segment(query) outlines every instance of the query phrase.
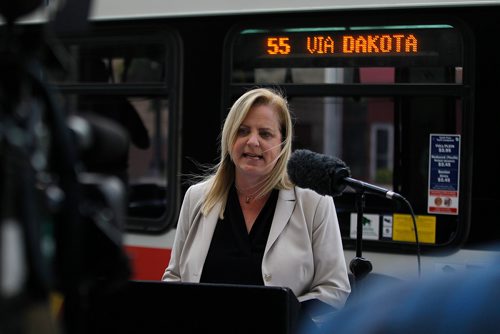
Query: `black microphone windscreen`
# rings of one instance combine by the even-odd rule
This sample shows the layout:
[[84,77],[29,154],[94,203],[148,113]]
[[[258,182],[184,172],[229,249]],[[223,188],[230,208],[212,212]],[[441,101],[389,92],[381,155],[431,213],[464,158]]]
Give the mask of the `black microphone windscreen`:
[[344,178],[350,176],[350,171],[346,164],[340,159],[322,154],[317,153],[304,149],[298,149],[292,153],[287,165],[287,169],[290,179],[299,187],[311,189],[323,195],[337,196],[341,194],[346,186],[340,181]]
[[69,119],[69,127],[75,135],[78,144],[81,151],[81,157],[83,161],[87,166],[94,165],[112,165],[127,158],[130,140],[127,132],[121,125],[109,119],[93,114],[88,114],[84,116],[74,116]]

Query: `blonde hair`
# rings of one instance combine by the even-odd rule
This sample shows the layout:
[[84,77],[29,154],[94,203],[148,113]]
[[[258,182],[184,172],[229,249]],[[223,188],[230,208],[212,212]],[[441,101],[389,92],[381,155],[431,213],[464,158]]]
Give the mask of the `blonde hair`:
[[230,151],[237,137],[237,131],[251,108],[257,106],[262,105],[271,106],[276,112],[278,116],[282,138],[281,150],[279,154],[274,168],[264,181],[256,197],[260,197],[275,189],[290,189],[293,185],[290,180],[287,173],[287,163],[290,157],[292,149],[293,126],[287,100],[281,92],[273,89],[265,88],[256,88],[247,92],[235,101],[230,110],[225,120],[220,139],[220,160],[218,164],[213,167],[213,173],[206,178],[210,183],[208,191],[202,207],[202,214],[207,215],[213,208],[219,202],[223,203],[219,217],[223,218],[228,195],[231,186],[234,180],[235,174],[235,166],[230,156]]

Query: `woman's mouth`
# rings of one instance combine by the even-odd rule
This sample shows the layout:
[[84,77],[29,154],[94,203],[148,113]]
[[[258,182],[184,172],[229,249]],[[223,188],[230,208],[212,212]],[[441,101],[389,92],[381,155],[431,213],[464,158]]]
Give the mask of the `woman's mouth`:
[[262,159],[262,156],[260,155],[249,153],[243,153],[243,157],[251,159],[256,160]]

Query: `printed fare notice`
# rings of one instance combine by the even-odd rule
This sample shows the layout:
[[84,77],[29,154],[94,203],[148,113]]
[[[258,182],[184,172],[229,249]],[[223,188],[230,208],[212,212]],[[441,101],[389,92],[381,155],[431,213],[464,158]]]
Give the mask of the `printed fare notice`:
[[458,215],[459,190],[460,142],[460,135],[430,134],[429,165],[428,209],[428,213]]

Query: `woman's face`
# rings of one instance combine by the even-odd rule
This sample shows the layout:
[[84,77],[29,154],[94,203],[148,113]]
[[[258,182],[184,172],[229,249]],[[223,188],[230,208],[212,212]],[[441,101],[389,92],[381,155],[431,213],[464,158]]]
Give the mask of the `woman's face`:
[[238,129],[236,139],[232,148],[231,155],[236,168],[236,178],[245,177],[257,179],[264,177],[270,173],[275,165],[281,149],[282,138],[280,130],[280,125],[277,113],[273,108],[267,105],[259,105],[251,108],[246,117]]

